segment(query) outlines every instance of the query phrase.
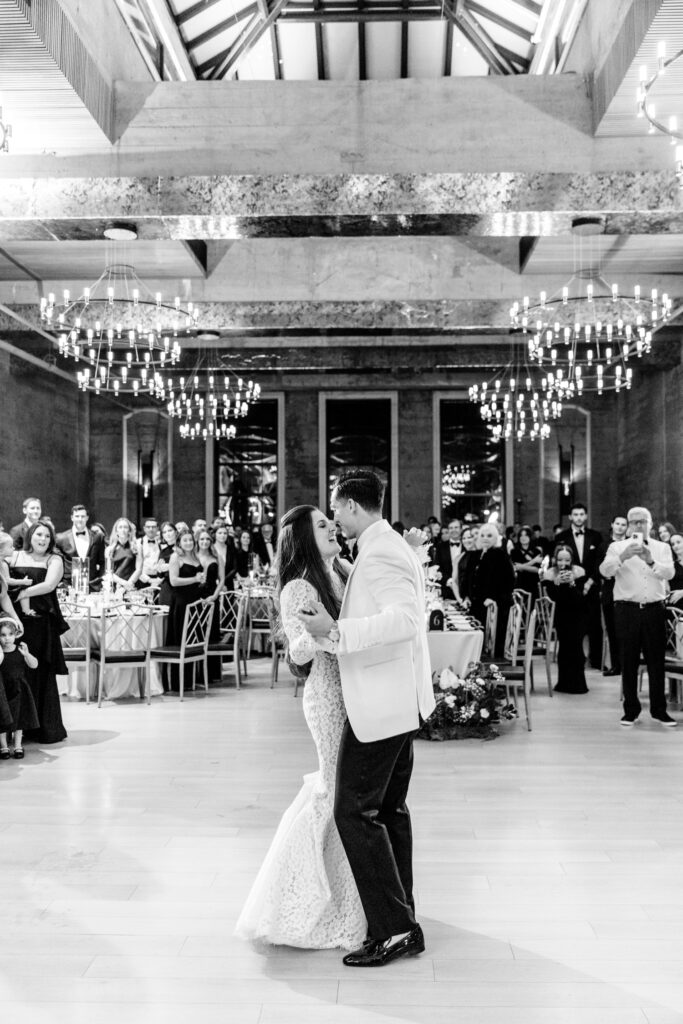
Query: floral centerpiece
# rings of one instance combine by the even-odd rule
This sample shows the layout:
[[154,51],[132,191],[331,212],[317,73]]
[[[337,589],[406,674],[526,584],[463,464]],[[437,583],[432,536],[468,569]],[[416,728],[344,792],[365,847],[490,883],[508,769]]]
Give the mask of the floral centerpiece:
[[428,720],[422,725],[418,737],[430,740],[440,740],[472,738],[494,739],[499,735],[494,726],[502,720],[509,720],[517,716],[517,709],[507,701],[504,678],[496,665],[474,662],[468,665],[467,673],[461,678],[449,667],[433,674],[436,708]]

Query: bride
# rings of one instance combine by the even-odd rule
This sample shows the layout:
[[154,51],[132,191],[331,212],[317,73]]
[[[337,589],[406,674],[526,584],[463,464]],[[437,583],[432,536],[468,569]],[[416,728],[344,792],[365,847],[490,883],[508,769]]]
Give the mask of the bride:
[[288,641],[290,659],[295,665],[310,667],[303,698],[304,715],[318,752],[319,771],[304,777],[304,785],[282,819],[238,921],[234,934],[243,938],[304,948],[358,948],[366,938],[366,921],[356,885],[333,818],[337,754],[346,717],[336,656],[321,649],[296,616],[308,608],[312,600],[320,601],[334,619],[338,618],[349,566],[340,560],[334,525],[315,505],[298,505],[282,517],[276,562],[282,625]]

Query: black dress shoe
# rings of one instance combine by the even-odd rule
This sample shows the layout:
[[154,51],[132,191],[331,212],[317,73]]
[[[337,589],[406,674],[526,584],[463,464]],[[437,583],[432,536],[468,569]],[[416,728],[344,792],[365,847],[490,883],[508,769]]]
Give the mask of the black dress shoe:
[[614,676],[621,675],[621,670],[612,668],[613,669],[604,669],[602,673],[603,676],[608,677]]
[[404,956],[415,956],[425,951],[424,937],[421,927],[417,925],[405,937],[394,943],[389,940],[373,940],[365,943],[360,949],[349,954],[343,958],[343,965],[354,967],[380,967]]
[[10,759],[11,755],[9,749],[5,748],[3,748],[0,752],[0,760],[5,760]]

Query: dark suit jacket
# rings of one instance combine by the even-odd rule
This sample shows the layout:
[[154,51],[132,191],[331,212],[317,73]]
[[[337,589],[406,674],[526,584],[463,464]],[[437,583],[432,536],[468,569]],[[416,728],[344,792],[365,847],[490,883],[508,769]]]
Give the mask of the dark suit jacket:
[[558,534],[556,538],[556,544],[565,544],[572,550],[574,563],[585,569],[586,577],[593,580],[597,587],[593,588],[597,594],[602,578],[599,572],[599,567],[604,558],[605,554],[602,538],[599,532],[585,527],[584,540],[584,550],[583,559],[579,559],[578,551],[576,545],[572,527]]
[[27,533],[29,528],[23,520],[21,523],[17,524],[10,529],[9,534],[14,544],[14,548],[17,550],[23,549]]
[[[270,566],[271,562],[263,535],[257,529],[252,535],[252,550],[255,555],[258,555],[259,560],[262,567]],[[275,557],[276,549],[276,542],[274,536],[271,541],[273,549],[273,558]]]
[[441,572],[441,582],[442,596],[452,598],[454,595],[450,587],[447,586],[447,580],[453,576],[453,563],[451,554],[450,541],[439,541],[435,546],[435,563],[439,568]]
[[485,599],[492,599],[500,606],[506,606],[510,604],[512,592],[515,584],[515,576],[512,563],[504,548],[493,547],[485,551],[476,552],[479,556],[473,566],[470,588],[470,595],[473,605],[482,603]]
[[[89,565],[89,578],[91,582],[99,579],[105,572],[105,542],[99,533],[88,531],[89,541],[87,556],[90,560]],[[71,578],[73,558],[78,556],[72,529],[56,535],[56,547],[63,557],[64,565],[64,580],[68,582]]]

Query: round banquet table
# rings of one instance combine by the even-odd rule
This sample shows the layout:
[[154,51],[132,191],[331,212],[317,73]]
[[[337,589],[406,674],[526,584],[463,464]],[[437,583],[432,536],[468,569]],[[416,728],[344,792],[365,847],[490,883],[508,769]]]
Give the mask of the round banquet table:
[[[109,700],[132,697],[139,698],[144,689],[144,668],[129,668],[118,664],[105,668],[103,698]],[[59,692],[72,700],[85,699],[86,674],[85,665],[72,663],[68,676],[57,676]],[[137,642],[131,647],[132,632],[126,628],[128,620],[133,618],[135,612],[131,611],[112,629],[108,630],[109,645],[114,649],[127,650],[139,649]],[[163,644],[165,622],[167,613],[165,606],[160,606],[154,613],[152,625],[152,646],[159,646]],[[152,662],[150,666],[151,696],[163,694],[163,688],[159,663]],[[101,615],[92,615],[90,622],[92,648],[99,647],[101,638]],[[98,663],[92,660],[90,670],[90,697],[97,693],[97,681]],[[73,617],[67,616],[65,621],[72,623]],[[68,650],[64,654],[68,661]]]
[[483,644],[483,631],[479,629],[457,629],[459,630],[431,631],[427,633],[430,658],[432,672],[440,672],[445,668],[449,667],[458,675],[464,675],[470,662],[479,662]]

